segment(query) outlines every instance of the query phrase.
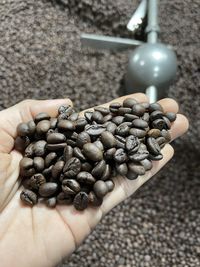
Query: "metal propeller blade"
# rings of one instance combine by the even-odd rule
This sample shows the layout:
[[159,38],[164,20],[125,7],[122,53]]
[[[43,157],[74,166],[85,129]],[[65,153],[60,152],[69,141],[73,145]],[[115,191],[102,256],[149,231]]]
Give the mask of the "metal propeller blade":
[[81,37],[81,41],[82,45],[91,47],[92,48],[97,49],[101,49],[120,50],[124,50],[129,48],[133,48],[142,44],[143,44],[143,42],[135,40],[117,37],[104,36],[92,34],[82,34]]
[[127,25],[127,29],[133,32],[142,24],[143,20],[145,17],[147,13],[147,0],[142,0],[138,7],[132,16],[130,20]]

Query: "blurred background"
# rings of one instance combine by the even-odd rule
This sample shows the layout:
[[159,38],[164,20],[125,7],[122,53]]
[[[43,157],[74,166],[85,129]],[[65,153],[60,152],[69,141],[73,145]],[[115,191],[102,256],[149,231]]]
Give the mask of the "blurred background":
[[[178,56],[178,72],[177,79],[173,86],[169,89],[168,96],[177,100],[180,104],[180,110],[190,119],[190,130],[184,137],[174,142],[175,156],[165,168],[135,194],[108,214],[84,243],[69,259],[64,261],[60,266],[75,267],[108,267],[159,267],[200,266],[200,139],[200,33],[200,0],[161,0],[159,7],[161,34],[160,38],[162,42],[172,44]],[[130,51],[118,53],[102,52],[81,49],[80,36],[81,32],[105,34],[126,37],[131,37],[131,33],[126,30],[126,25],[134,10],[139,2],[135,0],[59,0],[55,1],[45,0],[1,0],[0,10],[0,109],[6,108],[26,98],[42,99],[70,97],[78,110],[107,102],[123,93],[124,76]]]

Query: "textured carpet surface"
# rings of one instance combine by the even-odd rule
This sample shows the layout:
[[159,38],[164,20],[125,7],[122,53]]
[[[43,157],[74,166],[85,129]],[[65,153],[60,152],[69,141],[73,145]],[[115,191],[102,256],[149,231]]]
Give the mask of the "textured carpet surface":
[[[181,111],[189,117],[190,123],[190,129],[187,135],[174,143],[175,155],[170,163],[135,195],[131,197],[108,214],[84,243],[69,259],[63,262],[60,266],[74,267],[78,266],[107,267],[127,267],[194,266],[200,266],[200,170],[199,162],[200,150],[199,134],[200,130],[200,4],[199,0],[160,0],[160,12],[161,40],[174,46],[178,56],[178,74],[176,83],[169,89],[169,96],[174,98],[180,103]],[[89,51],[80,47],[80,32],[92,32],[123,36],[132,36],[126,30],[126,24],[138,2],[134,0],[103,0],[99,1],[85,0],[62,0],[56,1],[34,0],[1,0],[0,11],[0,110],[26,98],[35,98],[39,99],[69,97],[75,102],[75,106],[81,109],[106,102],[120,95],[129,52],[117,53]]]

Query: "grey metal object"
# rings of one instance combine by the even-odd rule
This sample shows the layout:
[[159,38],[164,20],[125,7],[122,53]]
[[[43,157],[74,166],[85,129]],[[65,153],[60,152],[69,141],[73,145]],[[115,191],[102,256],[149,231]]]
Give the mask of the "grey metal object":
[[135,40],[122,38],[87,34],[81,34],[81,40],[82,44],[97,49],[113,49],[121,50],[131,48],[136,48],[130,55],[126,76],[126,93],[132,93],[138,91],[144,92],[149,96],[150,102],[154,102],[159,98],[165,97],[167,95],[167,91],[170,85],[173,81],[176,75],[177,67],[177,62],[176,55],[172,49],[167,45],[158,42],[158,34],[160,30],[158,23],[158,0],[142,0],[140,4],[130,20],[127,26],[128,29],[134,32],[143,22],[146,15],[148,20],[146,30],[145,30],[147,37],[147,42],[145,43]]

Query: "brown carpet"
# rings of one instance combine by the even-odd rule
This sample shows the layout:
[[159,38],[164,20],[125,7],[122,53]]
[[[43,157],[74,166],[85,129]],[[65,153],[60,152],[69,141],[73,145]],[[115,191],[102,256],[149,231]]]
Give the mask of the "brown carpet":
[[[174,98],[181,104],[181,111],[188,116],[191,124],[188,134],[174,143],[175,157],[163,170],[136,194],[117,207],[105,217],[92,234],[76,252],[62,266],[74,267],[79,266],[108,267],[167,267],[200,266],[200,168],[199,164],[200,148],[199,136],[200,128],[200,17],[200,0],[161,0],[160,5],[160,12],[161,40],[174,46],[177,52],[179,64],[177,82],[169,89],[169,96]],[[91,32],[132,37],[126,30],[125,26],[138,2],[134,0],[103,0],[99,1],[85,0],[62,0],[56,1],[34,0],[3,0],[0,7],[0,109],[6,108],[25,98],[35,98],[39,99],[69,97],[75,102],[75,106],[81,109],[106,102],[118,96],[121,92],[126,65],[129,52],[118,53],[86,51],[81,49],[79,37],[81,32]]]

